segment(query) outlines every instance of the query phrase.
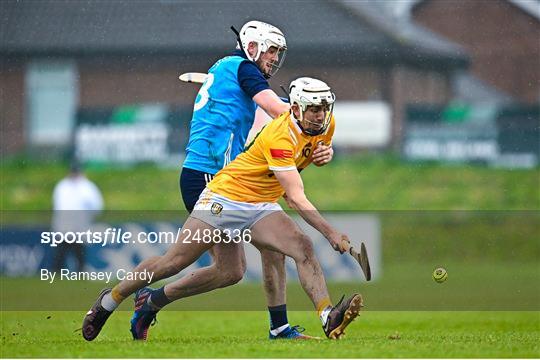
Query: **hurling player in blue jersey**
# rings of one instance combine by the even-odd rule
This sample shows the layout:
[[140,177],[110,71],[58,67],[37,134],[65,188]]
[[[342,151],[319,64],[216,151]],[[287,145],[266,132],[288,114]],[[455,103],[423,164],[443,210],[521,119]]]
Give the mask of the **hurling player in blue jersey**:
[[[249,131],[252,127],[257,106],[263,109],[273,119],[290,109],[289,104],[282,101],[270,87],[267,80],[278,71],[283,62],[287,48],[284,34],[277,28],[261,21],[249,21],[239,31],[237,49],[230,55],[219,60],[208,70],[208,75],[195,100],[189,140],[186,151],[186,157],[180,177],[180,187],[186,209],[191,212],[201,193],[216,173],[243,151]],[[245,257],[243,244],[216,244],[211,251],[214,263],[210,266],[199,269],[159,289],[144,288],[135,294],[135,312],[131,322],[131,331],[134,339],[146,339],[149,327],[162,307],[177,299],[202,293],[234,284],[241,280],[245,271]],[[308,339],[312,337],[300,333],[300,327],[291,327],[288,323],[285,298],[286,286],[285,255],[270,250],[259,249],[261,253],[264,283],[270,317],[270,339]],[[98,334],[112,311],[126,298],[115,289],[103,291],[83,322],[83,337],[92,341]],[[320,166],[332,160],[333,152],[331,147],[320,145],[313,153],[313,164]]]

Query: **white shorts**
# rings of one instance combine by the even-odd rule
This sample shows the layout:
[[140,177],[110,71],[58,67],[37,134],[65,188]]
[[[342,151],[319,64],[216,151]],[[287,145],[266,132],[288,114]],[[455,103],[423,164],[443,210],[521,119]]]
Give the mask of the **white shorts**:
[[199,197],[191,216],[200,220],[220,230],[242,230],[249,229],[258,221],[276,211],[283,211],[281,207],[278,203],[270,203],[266,202],[260,203],[250,203],[235,201],[223,196],[216,194],[206,187]]

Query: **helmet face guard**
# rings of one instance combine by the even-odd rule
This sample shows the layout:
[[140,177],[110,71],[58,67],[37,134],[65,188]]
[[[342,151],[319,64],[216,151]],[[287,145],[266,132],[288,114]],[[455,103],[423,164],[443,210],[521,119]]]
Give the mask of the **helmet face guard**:
[[270,47],[276,47],[277,49],[277,58],[275,61],[269,62],[271,68],[267,74],[265,72],[265,76],[269,78],[276,74],[277,72],[281,67],[284,61],[287,49],[286,47],[281,47],[277,45],[272,44],[271,43],[269,47],[267,44],[267,49],[270,49]]
[[[238,48],[242,49],[249,60],[256,62],[260,59],[261,54],[267,52],[271,47],[275,47],[277,50],[277,60],[270,63],[271,69],[264,75],[268,78],[274,75],[279,69],[283,63],[287,49],[285,37],[279,29],[269,24],[258,21],[250,21],[242,27],[238,35]],[[248,51],[248,47],[251,42],[257,43],[257,53],[253,56],[250,55]]]
[[334,104],[328,104],[325,100],[322,105],[324,108],[324,117],[322,122],[311,121],[305,118],[305,113],[309,107],[314,106],[322,106],[320,105],[308,105],[305,110],[300,107],[300,119],[297,119],[299,126],[306,135],[313,136],[317,136],[325,133],[330,123],[333,111]]
[[[335,95],[327,84],[319,80],[311,78],[303,77],[292,82],[290,86],[290,100],[291,104],[297,104],[299,108],[300,118],[296,119],[299,126],[302,130],[304,134],[311,136],[315,136],[323,134],[327,129],[331,120],[335,99]],[[323,122],[313,121],[306,118],[305,114],[309,107],[322,107],[324,112]]]

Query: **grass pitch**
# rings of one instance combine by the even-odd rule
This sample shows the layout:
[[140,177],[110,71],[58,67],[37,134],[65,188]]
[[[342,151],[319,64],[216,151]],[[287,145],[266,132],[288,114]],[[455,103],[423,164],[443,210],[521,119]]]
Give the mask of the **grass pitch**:
[[[384,276],[380,282],[362,288],[367,307],[361,316],[347,330],[347,337],[339,341],[268,341],[268,313],[260,311],[164,311],[158,315],[159,324],[151,329],[149,342],[134,342],[129,332],[130,311],[119,311],[110,318],[101,335],[92,343],[84,341],[79,330],[85,312],[102,284],[83,284],[44,292],[41,282],[0,278],[0,358],[80,357],[85,358],[359,358],[461,358],[465,357],[484,358],[540,358],[540,322],[538,276],[538,222],[495,215],[493,219],[472,226],[451,220],[430,226],[427,232],[409,218],[391,217],[383,222]],[[458,165],[448,166],[425,163],[402,163],[393,158],[378,156],[339,158],[326,167],[309,169],[302,174],[308,195],[319,208],[327,210],[420,210],[458,209],[481,210],[518,210],[539,208],[538,170],[508,170]],[[108,209],[125,210],[177,210],[182,207],[178,191],[178,171],[143,166],[131,169],[94,169],[87,173],[102,189]],[[1,164],[0,173],[3,183],[2,210],[24,210],[49,209],[52,187],[66,172],[65,165],[16,162]],[[241,304],[251,309],[264,309],[264,297],[261,286],[242,285],[230,290],[205,295],[202,299],[216,308],[231,309],[231,304]],[[314,311],[289,311],[291,325],[302,324],[310,335],[324,336]],[[288,288],[289,308],[307,309],[305,296],[299,288]],[[431,281],[431,270],[443,264],[449,271],[449,280],[442,286]],[[78,311],[21,311],[46,303],[45,308],[67,306]],[[180,303],[180,308],[196,308],[201,297]],[[469,266],[453,265],[452,260],[469,261]],[[354,288],[329,289],[335,295]],[[422,267],[406,266],[402,262],[423,263]],[[441,311],[449,309],[491,311]],[[495,267],[494,260],[508,261]],[[381,311],[385,309],[425,311]],[[388,266],[398,260],[399,268]]]
[[[458,164],[449,165],[430,163],[405,163],[394,157],[377,154],[362,156],[337,156],[329,165],[320,168],[308,167],[302,174],[307,196],[321,210],[438,210],[442,209],[497,210],[538,209],[540,202],[540,192],[538,188],[540,169],[510,170]],[[131,168],[89,168],[87,174],[102,190],[107,210],[178,210],[184,208],[178,189],[178,169],[165,169],[155,166],[139,166]],[[46,210],[51,208],[51,194],[55,185],[67,172],[67,164],[49,163],[19,159],[5,160],[0,167],[0,176],[3,181],[1,210]]]
[[[413,264],[386,265],[383,277],[372,283],[329,283],[329,290],[334,297],[359,291],[363,294],[366,307],[359,318],[348,327],[346,337],[339,341],[268,341],[268,316],[265,310],[265,302],[261,284],[248,282],[175,302],[166,310],[159,313],[157,325],[151,328],[148,342],[134,342],[129,332],[129,321],[133,304],[132,299],[126,299],[118,312],[111,317],[99,337],[93,342],[84,341],[79,330],[83,317],[104,284],[97,282],[58,282],[51,285],[37,279],[20,279],[0,278],[1,301],[0,324],[1,333],[0,356],[4,358],[82,357],[87,358],[166,358],[170,357],[191,358],[415,358],[431,357],[440,358],[540,357],[540,300],[538,263],[495,263],[455,264],[447,262],[450,278],[443,284],[437,284],[430,278],[434,266]],[[299,324],[306,328],[306,334],[324,337],[320,323],[308,299],[298,283],[290,282],[287,287],[289,310],[289,319],[291,325]],[[63,308],[71,311],[57,311]]]
[[[92,342],[86,342],[77,330],[80,326],[84,312],[2,312],[1,356],[12,358],[52,357],[133,358],[145,357],[234,358],[362,358],[396,357],[407,358],[436,357],[446,358],[461,357],[540,357],[540,312],[379,312],[366,310],[348,329],[346,338],[338,341],[323,340],[317,341],[271,341],[267,339],[267,314],[263,312],[236,312],[202,311],[198,312],[164,311],[158,315],[158,324],[151,329],[148,342],[134,342],[128,330],[131,312],[121,311],[112,316],[98,338]],[[324,336],[317,317],[312,311],[289,312],[290,323],[303,325],[311,335]]]

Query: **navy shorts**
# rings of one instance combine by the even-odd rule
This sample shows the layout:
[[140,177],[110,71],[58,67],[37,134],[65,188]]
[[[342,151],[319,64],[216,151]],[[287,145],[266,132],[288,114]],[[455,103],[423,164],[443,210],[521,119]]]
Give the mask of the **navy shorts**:
[[182,197],[184,204],[187,210],[191,213],[200,195],[205,188],[207,184],[213,179],[214,175],[203,172],[196,170],[183,167],[181,173],[179,183]]

